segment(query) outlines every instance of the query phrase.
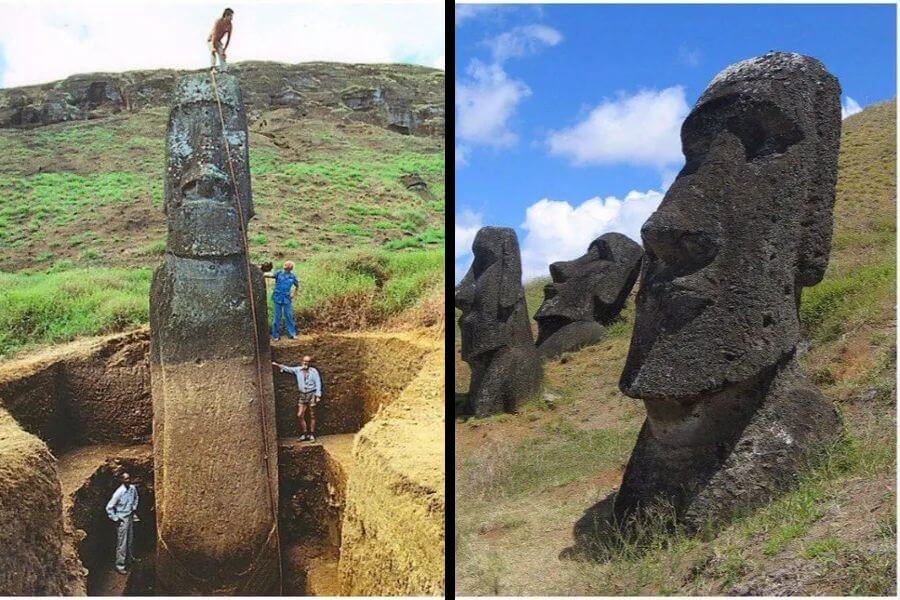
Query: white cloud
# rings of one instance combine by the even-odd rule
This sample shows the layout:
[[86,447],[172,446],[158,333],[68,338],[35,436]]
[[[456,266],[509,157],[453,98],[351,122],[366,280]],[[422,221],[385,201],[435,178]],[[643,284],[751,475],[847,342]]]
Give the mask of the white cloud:
[[702,58],[702,53],[699,49],[687,47],[683,45],[678,48],[678,62],[689,67],[694,68],[700,65]]
[[456,218],[454,237],[455,245],[455,281],[459,282],[463,277],[471,264],[472,258],[471,246],[478,231],[482,226],[482,214],[466,209],[462,213],[457,215]]
[[[221,8],[207,3],[120,3],[98,2],[4,4],[0,28],[0,42],[7,67],[1,85],[7,87],[47,82],[78,73],[168,68],[187,69],[209,66],[205,40]],[[368,63],[417,61],[429,67],[437,64],[444,51],[444,10],[443,3],[351,4],[322,2],[318,4],[256,3],[229,4],[234,10],[234,40],[228,51],[230,61],[269,60],[293,63],[313,60]]]
[[458,26],[466,21],[495,8],[491,5],[473,4],[455,4],[455,25]]
[[586,119],[569,128],[551,132],[547,139],[550,153],[568,158],[576,165],[595,165],[626,164],[642,166],[651,166],[662,169],[666,166],[683,160],[680,138],[680,128],[689,111],[683,88],[679,85],[658,91],[644,90],[630,96],[622,95],[616,100],[605,100],[591,111]]
[[526,279],[549,275],[548,264],[561,260],[570,260],[582,255],[592,240],[606,232],[619,232],[641,243],[640,230],[643,224],[656,209],[664,196],[658,191],[650,190],[646,192],[631,191],[622,199],[611,196],[604,199],[596,197],[587,200],[577,206],[572,206],[569,202],[543,199],[526,208],[525,222],[520,226],[526,233],[522,246],[523,273]]
[[531,94],[529,87],[520,81],[510,79],[502,67],[496,64],[486,64],[478,60],[473,60],[468,68],[469,80],[456,82],[456,137],[464,141],[494,147],[507,147],[513,145],[519,137],[510,130],[508,122],[520,101]]
[[536,53],[546,46],[554,46],[562,42],[562,34],[551,27],[535,24],[515,28],[489,39],[484,42],[491,50],[495,63],[502,63],[509,58],[518,57]]
[[482,214],[474,212],[466,208],[462,213],[456,216],[454,239],[455,241],[455,256],[457,259],[465,256],[471,253],[471,247],[478,230],[482,228]]
[[862,107],[852,98],[848,96],[845,96],[845,100],[841,104],[842,119],[845,119],[850,116],[858,113],[862,111]]
[[460,167],[468,165],[467,156],[469,150],[468,147],[460,143],[456,143],[455,150],[455,165]]

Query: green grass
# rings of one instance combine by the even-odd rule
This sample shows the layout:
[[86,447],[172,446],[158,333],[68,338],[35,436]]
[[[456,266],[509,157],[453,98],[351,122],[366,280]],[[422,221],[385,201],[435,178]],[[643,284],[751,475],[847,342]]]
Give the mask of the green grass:
[[151,271],[147,269],[129,270],[97,268],[93,269],[76,269],[50,273],[20,274],[0,273],[0,357],[33,345],[64,342],[81,335],[91,335],[122,330],[148,321],[149,286]]
[[835,340],[843,333],[880,318],[880,308],[886,298],[890,298],[894,293],[896,283],[896,261],[892,258],[872,265],[866,265],[842,275],[830,276],[817,285],[804,291],[802,298],[800,313],[802,322],[809,332],[813,340],[820,343]]

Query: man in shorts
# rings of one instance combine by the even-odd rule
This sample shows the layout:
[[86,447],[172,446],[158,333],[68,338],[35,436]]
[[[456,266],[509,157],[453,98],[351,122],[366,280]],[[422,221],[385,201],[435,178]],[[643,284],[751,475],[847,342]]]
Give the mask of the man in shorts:
[[[321,401],[322,389],[321,378],[317,369],[310,366],[311,356],[304,356],[300,366],[291,367],[272,361],[273,366],[279,367],[282,372],[289,372],[295,374],[300,394],[297,414],[301,440],[315,441],[315,422],[314,407]],[[309,417],[308,434],[305,416],[308,411]]]

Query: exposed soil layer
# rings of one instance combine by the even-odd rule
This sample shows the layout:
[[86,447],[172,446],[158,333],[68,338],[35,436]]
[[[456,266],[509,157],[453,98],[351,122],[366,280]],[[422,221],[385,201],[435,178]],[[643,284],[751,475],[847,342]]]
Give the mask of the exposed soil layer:
[[[317,413],[317,443],[301,442],[296,437],[296,383],[292,376],[276,372],[276,402],[278,406],[280,524],[282,540],[283,592],[287,595],[336,595],[340,593],[443,593],[443,347],[432,337],[416,332],[308,336],[274,346],[275,361],[296,365],[304,354],[311,354],[324,377],[324,400]],[[149,443],[151,415],[147,361],[148,333],[146,328],[126,334],[83,341],[4,365],[0,370],[0,542],[8,530],[14,533],[13,551],[0,556],[0,591],[23,594],[153,595],[154,591],[155,514],[152,447]],[[135,533],[135,563],[127,577],[114,572],[115,527],[106,516],[105,506],[123,469],[133,476],[141,494]],[[34,512],[23,511],[22,485],[34,495]]]
[[59,480],[53,458],[46,445],[38,438],[21,430],[6,410],[0,409],[0,549],[0,595],[58,595],[66,592],[65,568],[62,550],[63,527]]

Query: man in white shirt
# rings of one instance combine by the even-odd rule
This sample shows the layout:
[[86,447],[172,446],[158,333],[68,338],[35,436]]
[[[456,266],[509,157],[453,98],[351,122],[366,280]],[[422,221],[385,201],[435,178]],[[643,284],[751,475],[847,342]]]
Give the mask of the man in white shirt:
[[[300,393],[297,416],[302,440],[315,441],[314,429],[315,425],[314,407],[321,400],[322,390],[321,378],[317,369],[310,366],[311,356],[304,356],[301,365],[296,367],[291,367],[275,362],[271,363],[279,368],[283,372],[289,372],[295,375]],[[305,416],[309,412],[309,431],[308,434]]]
[[116,557],[115,569],[121,574],[127,574],[127,567],[133,560],[133,527],[134,513],[138,508],[139,496],[136,486],[132,484],[128,472],[123,472],[120,477],[121,485],[116,489],[106,507],[106,511],[110,519],[117,523],[118,529],[117,534]]

